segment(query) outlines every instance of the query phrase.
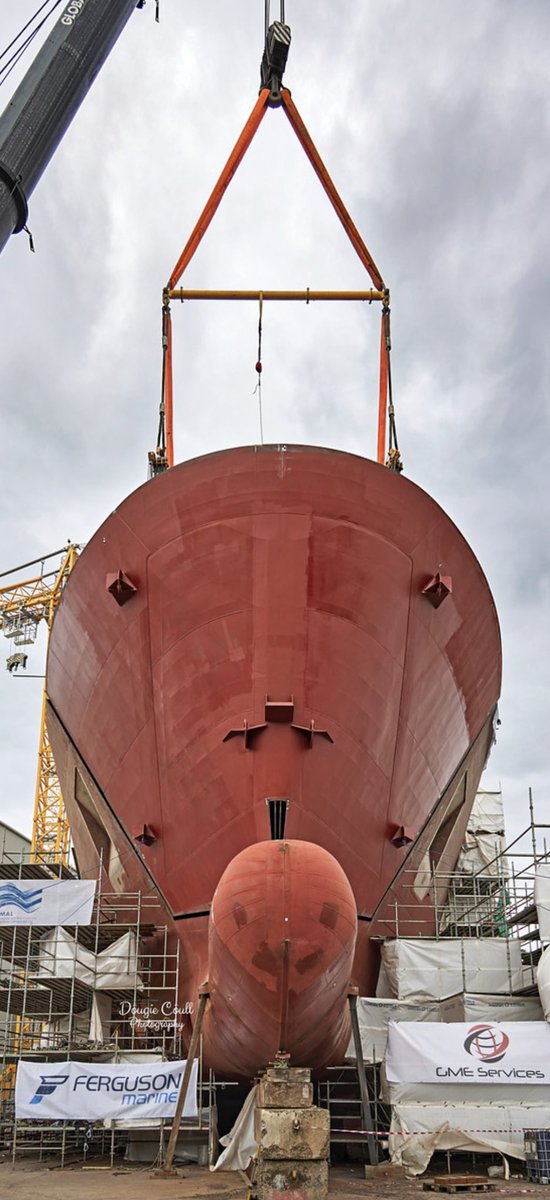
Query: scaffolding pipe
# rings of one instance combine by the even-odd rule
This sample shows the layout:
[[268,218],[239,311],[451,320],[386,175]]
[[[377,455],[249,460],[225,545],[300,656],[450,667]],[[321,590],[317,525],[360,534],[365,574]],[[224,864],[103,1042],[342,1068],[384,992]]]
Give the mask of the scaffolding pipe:
[[378,1165],[378,1147],[373,1130],[373,1117],[366,1076],[357,1011],[357,994],[351,991],[348,996],[355,1053],[357,1073],[360,1091],[363,1124],[367,1131],[367,1143],[370,1165]]

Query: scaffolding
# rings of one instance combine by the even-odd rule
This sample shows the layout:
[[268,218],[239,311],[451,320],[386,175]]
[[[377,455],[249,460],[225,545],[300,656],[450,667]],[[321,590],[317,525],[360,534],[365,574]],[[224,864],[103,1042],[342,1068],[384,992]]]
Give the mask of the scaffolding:
[[[467,874],[458,870],[450,874],[432,867],[429,880],[423,879],[422,896],[419,900],[418,870],[404,870],[401,876],[401,891],[405,899],[396,903],[377,927],[378,940],[409,938],[444,940],[451,938],[508,941],[519,944],[522,969],[522,981],[520,990],[510,974],[508,991],[536,992],[536,969],[543,950],[535,901],[535,884],[537,872],[544,865],[550,865],[550,851],[546,848],[550,825],[531,822],[515,839],[496,854],[494,860],[485,864],[485,868]],[[411,894],[411,904],[407,904],[407,894]],[[411,934],[413,924],[416,932]]]
[[[129,1144],[129,1129],[84,1121],[32,1122],[15,1120],[14,1091],[17,1062],[21,1058],[53,1063],[69,1060],[93,1062],[121,1061],[132,1052],[155,1061],[185,1058],[186,1031],[179,1021],[141,1021],[140,1014],[162,1009],[174,1014],[185,1011],[185,998],[180,998],[180,946],[166,924],[165,910],[154,890],[146,894],[102,892],[99,872],[91,924],[50,928],[36,925],[0,927],[0,1146],[11,1156],[55,1157],[62,1165],[102,1154],[110,1161]],[[510,845],[498,845],[493,860],[487,852],[481,869],[470,862],[450,875],[432,866],[428,877],[412,870],[401,877],[402,902],[389,911],[379,935],[384,942],[409,940],[411,903],[406,899],[410,888],[415,892],[416,940],[431,939],[439,944],[444,957],[452,943],[500,947],[505,968],[499,994],[529,997],[537,994],[537,966],[544,947],[534,894],[537,872],[550,865],[547,825],[534,822],[532,810],[530,823]],[[331,1110],[332,1142],[366,1145],[365,1124],[353,1058],[330,1070],[318,1088],[317,1102]],[[217,1150],[216,1111],[220,1088],[232,1087],[203,1069],[202,1048],[199,1055],[198,1118],[184,1124],[181,1145],[190,1141],[201,1162],[214,1162]],[[69,867],[36,862],[29,849],[11,853],[4,848],[0,863],[0,880],[75,878]],[[390,1129],[391,1107],[381,1099],[380,1057],[370,1047],[364,1051],[366,1081],[376,1136],[383,1141]],[[142,1135],[161,1162],[169,1122],[162,1122]],[[492,993],[492,985],[469,988],[464,948],[460,960],[465,969],[455,991]],[[140,1147],[132,1131],[134,1161],[139,1161]]]
[[[541,1019],[530,1015],[538,1005],[537,966],[549,937],[540,931],[536,899],[537,874],[546,868],[550,876],[550,825],[535,821],[531,793],[529,797],[529,824],[508,844],[502,828],[475,830],[484,843],[476,861],[472,837],[468,835],[454,872],[448,872],[427,861],[413,869],[405,869],[399,877],[400,899],[387,908],[376,929],[375,941],[399,947],[405,943],[438,943],[443,964],[451,961],[454,951],[456,987],[445,997],[420,1000],[394,990],[383,977],[379,982],[378,1003],[410,1008],[410,1015],[389,1016],[396,1020],[417,1020],[420,1008],[433,1007],[429,1020],[467,1020],[458,1001],[463,1000],[465,1013],[468,1005],[502,1001],[502,1016],[492,1018],[505,1020],[513,997],[524,1008],[526,1019]],[[331,1144],[344,1143],[354,1156],[366,1154],[366,1141],[355,1064],[348,1059],[344,1064],[328,1069],[326,1079],[317,1085],[317,1103],[331,1111]],[[390,1133],[392,1110],[383,1085],[383,1051],[374,1052],[374,1037],[362,1046],[375,1135],[382,1146]],[[468,950],[479,949],[476,971],[477,986],[472,988]],[[500,961],[500,975],[497,998],[490,961],[492,952]]]
[[[70,1060],[89,1062],[123,1062],[127,1056],[156,1062],[184,1059],[186,1026],[189,1022],[189,1003],[180,997],[180,952],[178,940],[169,934],[164,911],[156,893],[102,893],[99,871],[91,924],[56,927],[17,925],[0,927],[0,1147],[11,1156],[55,1156],[63,1166],[69,1161],[84,1161],[90,1154],[106,1156],[111,1161],[131,1141],[139,1141],[134,1121],[130,1130],[120,1122],[100,1123],[80,1120],[44,1122],[15,1119],[15,1083],[17,1064],[21,1058],[50,1064]],[[215,1117],[215,1080],[212,1073],[204,1073],[201,1046],[198,1064],[198,1118],[183,1123],[178,1150],[191,1140],[200,1160],[213,1162],[217,1149]],[[14,856],[5,851],[0,862],[0,880],[47,880],[76,877],[61,862],[54,867],[35,862],[32,850],[21,851]],[[153,1156],[162,1161],[164,1142],[171,1122],[160,1122],[146,1136],[157,1143]]]

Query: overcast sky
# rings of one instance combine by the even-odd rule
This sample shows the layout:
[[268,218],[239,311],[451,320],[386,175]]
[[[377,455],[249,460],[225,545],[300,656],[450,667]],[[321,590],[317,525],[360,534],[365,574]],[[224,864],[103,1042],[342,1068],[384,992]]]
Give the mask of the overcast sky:
[[[504,673],[499,739],[483,778],[483,787],[503,789],[509,836],[528,824],[527,790],[532,785],[538,820],[550,822],[550,556],[548,540],[550,304],[549,71],[550,5],[543,0],[286,0],[286,16],[294,34],[285,81],[392,294],[394,382],[399,436],[407,475],[431,494],[458,525],[478,556],[494,594],[502,628]],[[37,251],[32,256],[24,233],[13,238],[1,257],[2,437],[1,571],[73,541],[86,541],[112,508],[146,478],[146,452],[155,446],[160,388],[160,305],[162,288],[257,96],[265,10],[261,0],[161,0],[160,26],[151,1],[133,15],[31,199],[29,221]],[[187,287],[370,287],[282,111],[269,112],[185,278]],[[375,455],[378,306],[264,306],[263,399],[265,440],[320,444]],[[256,375],[257,305],[174,305],[176,459],[259,439]],[[32,817],[41,680],[14,678],[1,669],[1,818],[28,832]],[[0,50],[37,7],[37,0],[20,0],[0,10]],[[28,673],[43,672],[42,646],[29,656]],[[0,87],[0,110],[23,72]]]

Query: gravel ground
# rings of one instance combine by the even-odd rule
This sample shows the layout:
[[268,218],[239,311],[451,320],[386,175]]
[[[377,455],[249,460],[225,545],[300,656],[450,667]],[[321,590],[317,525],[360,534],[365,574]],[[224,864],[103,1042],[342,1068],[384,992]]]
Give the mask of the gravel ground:
[[[210,1173],[205,1167],[190,1166],[178,1171],[177,1176],[166,1179],[152,1173],[150,1168],[122,1167],[84,1168],[80,1165],[62,1170],[20,1160],[13,1169],[11,1162],[0,1163],[0,1200],[246,1200],[247,1190],[243,1177],[233,1172]],[[381,1178],[366,1180],[361,1165],[337,1166],[330,1170],[330,1196],[336,1200],[362,1196],[380,1200],[436,1200],[437,1193],[423,1191],[424,1178],[414,1180]],[[534,1193],[544,1200],[544,1188],[520,1178],[506,1181],[499,1180],[492,1194],[496,1200],[518,1200],[522,1197]],[[489,1200],[490,1193],[482,1192],[479,1200]],[[464,1192],[465,1200],[470,1200],[474,1193]]]

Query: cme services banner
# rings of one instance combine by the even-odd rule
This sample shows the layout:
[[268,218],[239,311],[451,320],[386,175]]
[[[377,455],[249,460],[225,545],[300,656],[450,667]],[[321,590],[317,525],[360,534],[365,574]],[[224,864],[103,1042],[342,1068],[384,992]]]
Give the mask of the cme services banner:
[[504,1023],[488,1021],[472,1023],[429,1023],[421,1022],[399,1023],[390,1022],[388,1028],[388,1044],[385,1065],[388,1082],[439,1083],[443,1081],[458,1083],[481,1083],[550,1084],[550,1027],[545,1021]]
[[96,885],[95,881],[67,880],[27,880],[18,879],[6,881],[0,884],[0,926],[17,925],[90,925]]
[[[174,1117],[178,1093],[186,1061],[131,1064],[127,1063],[84,1063],[72,1061],[49,1064],[20,1060],[17,1070],[15,1094],[16,1118],[38,1120],[66,1120],[81,1119],[93,1121]],[[194,1117],[198,1114],[196,1093],[198,1064],[195,1060],[183,1112],[183,1117]]]

